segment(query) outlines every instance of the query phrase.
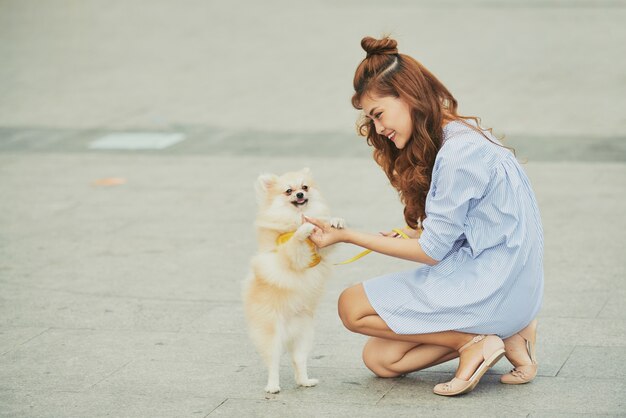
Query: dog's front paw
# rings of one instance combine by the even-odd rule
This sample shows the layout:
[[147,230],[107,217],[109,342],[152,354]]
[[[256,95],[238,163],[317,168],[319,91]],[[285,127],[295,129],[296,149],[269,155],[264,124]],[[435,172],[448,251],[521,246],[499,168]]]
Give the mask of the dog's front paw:
[[342,218],[331,218],[330,221],[331,227],[338,229],[344,229],[346,225],[346,223],[344,219]]
[[318,379],[312,379],[308,378],[310,379],[301,380],[296,383],[299,385],[305,387],[313,387],[317,385],[319,383]]
[[280,386],[272,384],[268,384],[265,388],[265,392],[273,394],[281,392],[280,391]]
[[312,233],[316,226],[310,223],[304,223],[297,229],[294,235],[298,240],[303,241],[307,239]]

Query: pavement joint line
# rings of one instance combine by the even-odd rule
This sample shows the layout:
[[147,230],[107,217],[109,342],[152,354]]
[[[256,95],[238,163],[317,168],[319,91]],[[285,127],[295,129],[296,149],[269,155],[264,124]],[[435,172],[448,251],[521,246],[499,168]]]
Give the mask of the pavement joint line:
[[602,312],[605,308],[610,300],[612,295],[609,293],[606,298],[606,300],[603,305],[597,313],[595,317],[593,318],[599,319]]
[[[37,338],[51,329],[49,326],[48,328],[44,330],[38,334],[21,343],[18,344],[6,351],[0,354],[0,356],[2,356],[11,352],[15,350],[33,340]],[[28,327],[21,327],[24,328],[30,328]]]
[[134,359],[131,359],[120,367],[115,370],[111,373],[107,375],[103,378],[97,382],[90,386],[85,389],[85,390],[89,390],[94,388],[96,386],[109,378],[122,369],[126,367],[126,366],[134,361]]
[[230,399],[228,397],[217,406],[206,415],[203,417],[205,418],[212,414],[212,413],[220,407]]
[[386,396],[391,390],[397,386],[398,382],[397,380],[393,380],[392,383],[391,387],[376,401],[375,406],[379,404]]
[[567,357],[563,362],[554,376],[555,377],[559,377],[558,375],[564,366],[570,358],[573,353],[573,352],[577,346],[578,345],[573,345]]

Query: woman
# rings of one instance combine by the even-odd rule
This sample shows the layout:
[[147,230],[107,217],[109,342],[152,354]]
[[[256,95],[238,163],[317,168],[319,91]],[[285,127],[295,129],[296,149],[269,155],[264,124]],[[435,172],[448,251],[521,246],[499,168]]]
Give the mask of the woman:
[[339,298],[339,315],[348,330],[370,336],[363,353],[364,363],[378,376],[391,377],[422,369],[459,357],[459,366],[452,381],[434,386],[434,392],[449,397],[471,391],[485,372],[505,354],[516,369],[501,378],[502,383],[516,384],[530,382],[535,376],[537,367],[534,355],[536,320],[543,296],[543,235],[538,207],[529,180],[511,152],[497,141],[489,130],[483,130],[475,117],[462,117],[457,112],[457,101],[437,78],[410,56],[398,53],[396,40],[388,38],[377,40],[366,36],[360,44],[368,54],[356,69],[352,105],[366,114],[359,131],[374,148],[374,159],[383,169],[402,200],[409,239],[397,239],[390,234],[374,235],[347,229],[335,229],[317,219],[306,219],[317,226],[311,238],[319,248],[339,242],[352,243],[380,253],[425,264],[411,271],[390,274],[369,280],[345,290]]

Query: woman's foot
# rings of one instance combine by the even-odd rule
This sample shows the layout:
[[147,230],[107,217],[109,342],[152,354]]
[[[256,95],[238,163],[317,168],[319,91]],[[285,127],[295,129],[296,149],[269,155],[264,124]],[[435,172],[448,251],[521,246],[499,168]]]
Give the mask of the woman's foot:
[[504,354],[505,350],[503,341],[498,337],[493,335],[487,336],[483,335],[479,335],[474,337],[466,344],[458,350],[460,359],[459,366],[453,380],[449,382],[436,385],[433,390],[436,394],[447,396],[452,396],[466,393],[474,389],[480,379],[490,367],[494,365]]
[[506,374],[501,377],[501,382],[505,384],[522,384],[527,383],[533,380],[537,373],[537,364],[535,354],[537,320],[533,320],[528,326],[516,334],[504,340],[505,350],[505,355],[514,367],[510,373]]

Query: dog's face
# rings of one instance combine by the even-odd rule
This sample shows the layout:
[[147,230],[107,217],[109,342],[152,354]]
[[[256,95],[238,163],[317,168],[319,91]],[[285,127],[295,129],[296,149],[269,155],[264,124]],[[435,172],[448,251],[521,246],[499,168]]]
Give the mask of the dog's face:
[[269,211],[278,216],[284,216],[288,213],[293,214],[301,214],[309,208],[317,203],[321,203],[321,197],[313,180],[309,168],[298,171],[286,173],[280,176],[272,174],[263,174],[258,178],[256,187],[257,193],[257,198],[262,211]]

